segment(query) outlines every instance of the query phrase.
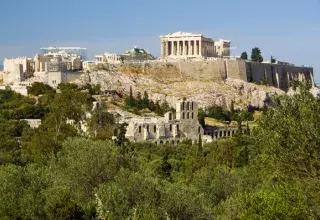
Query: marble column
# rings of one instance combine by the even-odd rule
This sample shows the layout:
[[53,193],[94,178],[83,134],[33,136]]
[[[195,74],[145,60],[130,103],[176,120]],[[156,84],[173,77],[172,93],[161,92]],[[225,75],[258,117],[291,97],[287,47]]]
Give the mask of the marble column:
[[174,41],[171,41],[171,55],[174,55]]
[[180,56],[181,55],[180,52],[180,41],[177,41],[177,55]]
[[199,55],[202,56],[202,40],[200,38],[199,43]]
[[198,42],[196,39],[194,42],[194,55],[197,56],[198,54]]

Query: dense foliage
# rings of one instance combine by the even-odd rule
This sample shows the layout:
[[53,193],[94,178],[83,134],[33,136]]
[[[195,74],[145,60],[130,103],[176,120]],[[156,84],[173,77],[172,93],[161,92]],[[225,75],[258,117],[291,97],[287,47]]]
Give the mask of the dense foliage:
[[130,92],[129,96],[125,97],[124,102],[125,109],[133,112],[137,114],[141,113],[138,111],[145,109],[149,109],[147,110],[152,111],[159,115],[163,116],[165,112],[171,111],[169,110],[174,111],[174,109],[171,109],[166,101],[164,102],[160,105],[159,101],[158,100],[155,104],[152,100],[149,99],[148,94],[145,90],[143,97],[142,97],[140,92],[138,92],[136,98],[133,95],[132,89],[130,86]]
[[[272,105],[266,109],[259,124],[251,136],[237,134],[234,138],[220,140],[204,145],[193,145],[189,142],[180,143],[178,146],[131,143],[123,138],[117,142],[110,140],[100,140],[90,135],[85,137],[72,126],[64,122],[66,118],[79,121],[83,113],[90,110],[91,95],[70,85],[65,85],[61,92],[54,95],[50,101],[42,101],[32,106],[49,103],[41,127],[35,130],[28,128],[27,124],[13,119],[3,119],[1,123],[5,123],[1,131],[0,202],[0,216],[5,219],[211,219],[320,219],[320,142],[320,103],[303,86],[299,93],[291,97],[287,96],[276,97]],[[107,121],[103,116],[101,120],[94,119],[92,130],[99,130],[96,125]],[[125,130],[125,125],[120,128],[121,135]],[[14,98],[7,98],[7,102],[13,102]],[[98,119],[102,113],[96,113]]]

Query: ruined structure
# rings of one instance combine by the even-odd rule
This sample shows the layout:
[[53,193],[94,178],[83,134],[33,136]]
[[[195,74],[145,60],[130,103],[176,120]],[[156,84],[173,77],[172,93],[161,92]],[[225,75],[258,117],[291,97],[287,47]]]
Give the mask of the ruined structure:
[[205,37],[201,34],[197,34],[184,32],[175,32],[177,33],[172,33],[164,36],[160,36],[161,44],[161,58],[168,58],[166,57],[182,59],[202,58],[211,57],[226,56],[230,56],[230,47],[231,41],[221,40],[217,42],[210,38]]
[[72,54],[80,57],[81,60],[87,60],[87,48],[75,47],[61,47],[49,46],[51,47],[46,47],[40,48],[41,52],[41,54],[55,53],[59,53]]
[[126,137],[131,141],[141,142],[146,141],[152,142],[158,144],[166,144],[164,143],[176,144],[184,140],[198,141],[200,135],[203,137],[202,140],[207,140],[203,135],[204,131],[201,125],[199,124],[197,116],[198,114],[198,106],[196,102],[181,101],[176,104],[176,113],[172,112],[168,112],[162,117],[148,117],[124,118],[119,122],[128,124],[127,128]]
[[94,61],[101,62],[105,62],[111,64],[117,64],[122,62],[123,61],[123,57],[122,59],[121,55],[111,53],[107,53],[107,52],[101,55],[95,55],[94,60]]

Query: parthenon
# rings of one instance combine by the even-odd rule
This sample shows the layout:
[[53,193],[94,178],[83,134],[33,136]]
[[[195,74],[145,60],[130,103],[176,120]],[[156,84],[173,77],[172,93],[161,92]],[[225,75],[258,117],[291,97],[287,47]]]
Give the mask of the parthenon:
[[[212,57],[216,57],[220,55],[219,51],[225,49],[230,52],[229,48],[221,48],[221,46],[219,43],[219,48],[216,48],[215,42],[213,39],[204,37],[202,34],[198,34],[183,32],[178,32],[170,34],[164,36],[160,36],[161,42],[161,57],[164,58],[168,57],[179,58],[195,58]],[[230,47],[230,40],[228,44],[221,44]],[[225,53],[222,55],[230,55]]]

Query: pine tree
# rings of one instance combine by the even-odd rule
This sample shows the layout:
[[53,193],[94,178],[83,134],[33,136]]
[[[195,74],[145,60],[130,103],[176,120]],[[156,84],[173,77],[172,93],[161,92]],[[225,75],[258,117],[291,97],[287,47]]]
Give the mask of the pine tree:
[[137,95],[136,102],[136,106],[139,110],[143,108],[143,102],[142,97],[140,92],[138,92]]
[[262,57],[260,49],[257,47],[256,47],[252,49],[251,56],[251,61],[258,62],[263,62],[263,57]]
[[246,51],[242,52],[242,53],[240,58],[244,60],[248,60],[248,55]]
[[136,103],[136,101],[133,96],[132,88],[130,85],[130,92],[129,96],[125,98],[125,107],[126,109],[130,109],[134,107],[135,107]]
[[150,103],[147,91],[144,91],[144,94],[142,102],[143,100],[142,104],[143,102],[143,108],[148,108],[149,106],[149,101]]

